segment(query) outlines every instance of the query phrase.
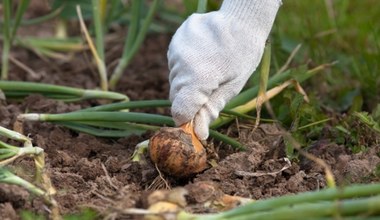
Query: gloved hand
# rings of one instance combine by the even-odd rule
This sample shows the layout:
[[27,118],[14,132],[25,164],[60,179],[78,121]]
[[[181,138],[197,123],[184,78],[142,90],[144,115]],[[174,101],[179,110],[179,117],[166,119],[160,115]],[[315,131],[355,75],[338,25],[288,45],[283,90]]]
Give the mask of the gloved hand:
[[170,99],[172,103],[172,115],[177,126],[193,121],[195,132],[199,139],[204,140],[209,136],[208,128],[210,123],[215,120],[228,101],[239,93],[252,73],[257,67],[261,59],[267,38],[269,34],[277,12],[281,4],[281,0],[224,0],[220,10],[204,14],[193,14],[180,26],[173,37],[168,50],[168,58],[170,73],[169,77],[170,87]]

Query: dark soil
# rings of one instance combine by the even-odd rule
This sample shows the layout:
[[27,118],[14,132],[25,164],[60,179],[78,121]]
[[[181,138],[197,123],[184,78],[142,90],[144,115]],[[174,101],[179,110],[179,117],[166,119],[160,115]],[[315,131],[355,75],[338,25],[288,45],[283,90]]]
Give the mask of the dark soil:
[[[119,211],[129,208],[147,208],[147,195],[156,190],[179,187],[185,187],[188,192],[186,210],[203,213],[214,212],[234,207],[249,199],[259,199],[319,189],[326,186],[323,168],[311,161],[303,158],[288,162],[285,156],[283,139],[279,128],[274,124],[263,124],[253,132],[253,126],[243,122],[231,125],[222,132],[236,138],[247,147],[246,151],[238,151],[210,139],[208,148],[216,165],[202,173],[187,179],[177,179],[165,175],[161,176],[147,158],[145,163],[131,162],[131,156],[137,143],[149,138],[153,134],[116,139],[96,137],[51,124],[34,122],[24,124],[24,133],[32,138],[35,145],[43,148],[46,153],[47,172],[57,190],[56,198],[62,213],[74,213],[86,207],[90,207],[100,211],[102,217],[134,218]],[[167,98],[169,89],[166,52],[170,36],[166,35],[149,37],[127,70],[117,89],[118,92],[125,93],[133,100],[142,100]],[[98,84],[97,75],[89,68],[90,64],[83,54],[78,54],[69,62],[56,62],[52,60],[42,60],[32,52],[18,48],[11,54],[35,71],[36,75],[30,75],[15,65],[11,65],[10,76],[12,80],[36,81],[85,88],[95,88]],[[322,159],[330,165],[339,184],[370,182],[376,180],[373,174],[375,168],[380,162],[378,155],[379,146],[369,146],[366,152],[354,154],[345,146],[336,144],[329,139],[322,139],[317,141],[309,148],[309,152]],[[58,113],[71,111],[103,103],[95,100],[73,103],[65,103],[48,99],[38,95],[32,95],[20,101],[5,100],[0,102],[0,125],[11,129],[18,114],[26,112]],[[20,211],[27,210],[46,215],[47,209],[40,199],[32,197],[22,188],[0,183],[0,219],[18,219]],[[33,162],[29,157],[15,160],[11,167],[22,177],[32,182]],[[107,50],[115,52],[110,58],[109,63],[121,54],[121,39]],[[162,114],[169,114],[169,110],[160,108],[148,111]],[[221,199],[225,194],[235,196],[232,203]]]

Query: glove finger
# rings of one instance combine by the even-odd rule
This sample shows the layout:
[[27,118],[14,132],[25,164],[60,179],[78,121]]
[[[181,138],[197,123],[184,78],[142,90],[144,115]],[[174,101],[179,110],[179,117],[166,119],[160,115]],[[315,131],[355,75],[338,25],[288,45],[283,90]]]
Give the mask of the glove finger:
[[200,140],[206,140],[209,135],[209,125],[218,117],[219,113],[224,107],[229,100],[235,96],[240,92],[244,85],[241,83],[247,81],[239,77],[233,80],[220,85],[218,89],[213,91],[208,100],[203,105],[196,114],[194,120],[194,129],[195,133]]
[[183,70],[180,65],[177,64],[172,67],[170,74],[174,74],[178,72],[182,73],[173,78],[171,82],[170,93],[170,99],[172,102],[172,107],[171,109],[173,118],[177,126],[181,125],[192,120],[205,103],[207,103],[213,91],[219,87],[218,79],[218,75],[210,74],[200,71],[196,74],[191,70],[187,69]]
[[180,89],[175,95],[171,95],[171,97],[175,96],[172,101],[171,113],[174,120],[177,126],[179,126],[192,120],[193,120],[196,114],[208,100],[209,95],[206,93],[209,93],[198,88],[193,88],[193,86],[185,86]]

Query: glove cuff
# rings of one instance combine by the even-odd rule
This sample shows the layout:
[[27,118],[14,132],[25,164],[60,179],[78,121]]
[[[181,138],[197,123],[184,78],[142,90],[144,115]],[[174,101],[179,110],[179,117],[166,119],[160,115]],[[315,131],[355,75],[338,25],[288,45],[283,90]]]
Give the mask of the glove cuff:
[[278,10],[282,3],[282,0],[224,0],[222,5],[219,11],[225,15],[226,19],[233,18],[235,19],[244,26],[249,26],[246,28],[262,28],[262,31],[269,34]]

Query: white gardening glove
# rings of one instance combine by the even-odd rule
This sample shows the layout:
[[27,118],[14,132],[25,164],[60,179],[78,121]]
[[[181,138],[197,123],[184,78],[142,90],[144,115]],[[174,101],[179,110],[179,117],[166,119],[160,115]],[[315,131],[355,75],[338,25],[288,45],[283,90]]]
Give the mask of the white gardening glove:
[[224,0],[220,10],[204,14],[193,14],[180,26],[173,37],[168,49],[168,58],[170,73],[169,77],[170,87],[170,99],[172,103],[172,116],[177,126],[193,121],[195,132],[199,139],[203,140],[207,139],[209,124],[218,117],[219,113],[224,107],[228,101],[239,93],[252,73],[257,67],[261,59],[267,38],[271,29],[277,12],[281,4],[281,0]]

